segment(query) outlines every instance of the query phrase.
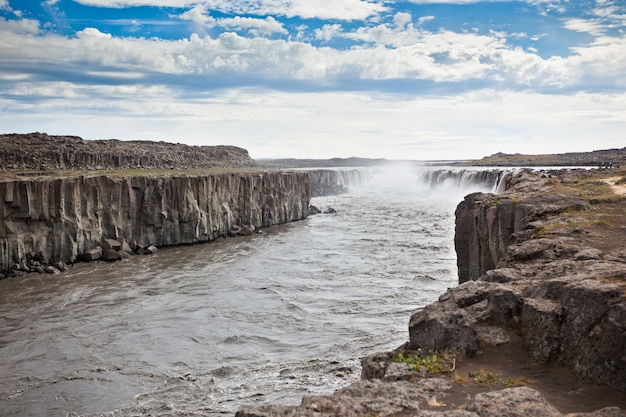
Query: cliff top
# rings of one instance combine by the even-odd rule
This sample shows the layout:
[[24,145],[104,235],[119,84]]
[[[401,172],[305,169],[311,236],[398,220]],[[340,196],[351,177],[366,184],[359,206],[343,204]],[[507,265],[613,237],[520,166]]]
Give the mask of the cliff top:
[[109,169],[184,169],[242,167],[255,167],[255,163],[246,150],[233,146],[193,146],[165,142],[143,141],[123,141],[114,139],[102,140],[85,140],[76,136],[54,136],[43,133],[31,133],[27,134],[0,134],[0,170],[41,170],[78,169],[98,170]]
[[508,154],[499,152],[495,154],[485,157],[479,160],[462,162],[457,165],[465,166],[497,166],[516,167],[525,166],[530,167],[545,166],[588,166],[599,167],[604,164],[605,166],[611,163],[616,167],[626,166],[626,147],[619,149],[597,150],[590,152],[536,155],[526,154]]

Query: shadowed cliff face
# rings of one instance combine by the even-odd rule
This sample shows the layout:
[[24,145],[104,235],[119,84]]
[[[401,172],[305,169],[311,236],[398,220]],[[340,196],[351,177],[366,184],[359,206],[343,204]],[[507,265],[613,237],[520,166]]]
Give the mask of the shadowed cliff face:
[[206,242],[228,234],[236,226],[260,228],[302,219],[307,216],[310,197],[310,183],[307,173],[266,172],[245,174],[226,173],[201,176],[138,176],[115,178],[105,176],[4,181],[0,183],[0,270],[9,270],[17,264],[27,263],[34,259],[40,262],[73,262],[82,254],[101,245],[102,239],[118,239],[136,243],[144,247]]

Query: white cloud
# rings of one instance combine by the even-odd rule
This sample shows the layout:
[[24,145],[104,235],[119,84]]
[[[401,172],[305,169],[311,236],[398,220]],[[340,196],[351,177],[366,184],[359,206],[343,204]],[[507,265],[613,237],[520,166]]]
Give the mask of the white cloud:
[[315,30],[315,38],[318,40],[329,41],[342,32],[342,27],[338,24],[327,24],[320,28]]
[[393,20],[394,24],[397,29],[401,30],[405,29],[408,24],[411,23],[412,19],[412,15],[409,13],[403,12],[399,12],[394,15]]
[[594,36],[600,36],[605,33],[606,27],[603,23],[597,20],[593,20],[576,18],[567,19],[564,24],[564,28],[577,32],[588,33]]
[[0,123],[6,131],[28,132],[34,130],[45,131],[51,134],[76,134],[90,139],[107,138],[169,140],[199,145],[230,144],[247,148],[253,157],[316,157],[320,158],[358,156],[404,159],[440,159],[477,158],[497,152],[543,153],[600,149],[623,146],[623,133],[626,128],[626,93],[606,94],[579,93],[561,96],[487,89],[445,97],[423,96],[406,99],[378,93],[282,93],[253,89],[231,89],[192,98],[180,95],[177,89],[164,86],[146,87],[142,85],[114,86],[78,86],[68,83],[48,83],[27,87],[18,81],[10,91],[12,95],[46,95],[51,100],[38,104],[18,103],[5,99],[0,101]]
[[210,16],[208,11],[206,7],[202,5],[196,5],[191,9],[185,12],[178,16],[181,20],[188,20],[201,25],[211,25],[215,23],[215,19]]
[[365,20],[388,10],[383,0],[249,0],[118,0],[75,0],[82,4],[100,7],[119,8],[139,6],[148,6],[182,8],[190,8],[194,9],[200,6],[207,10],[215,10],[228,14],[270,16],[278,16],[346,20]]
[[15,48],[20,46],[9,41],[10,38],[14,37],[18,38],[23,35],[29,35],[38,34],[40,31],[40,26],[39,21],[30,19],[8,20],[0,17],[0,34],[2,34],[3,44],[2,48]]
[[0,0],[0,10],[11,10],[11,9],[9,5],[8,0]]
[[[44,68],[50,64],[97,71],[104,65],[114,72],[126,71],[177,75],[245,74],[247,79],[308,80],[327,85],[336,79],[367,80],[385,80],[400,79],[448,82],[483,80],[513,87],[522,86],[540,90],[545,87],[570,88],[579,84],[595,87],[600,80],[607,86],[624,86],[626,70],[626,38],[599,37],[592,45],[572,48],[573,53],[570,57],[543,59],[532,50],[510,47],[502,34],[484,35],[443,31],[432,33],[416,27],[403,16],[399,25],[364,27],[352,32],[340,32],[341,27],[337,25],[326,26],[315,33],[319,40],[329,40],[336,36],[348,37],[371,45],[341,51],[329,48],[318,48],[308,43],[241,36],[234,33],[225,33],[215,38],[195,35],[186,40],[172,41],[153,38],[119,38],[92,28],[85,29],[72,38],[40,32],[38,22],[31,20],[0,20],[0,34],[3,40],[2,59],[18,70],[21,63],[39,62]],[[255,35],[264,35],[285,30],[274,18],[260,19],[237,18],[228,20],[220,19],[217,24],[248,30]]]
[[288,34],[287,30],[283,26],[282,24],[270,16],[263,19],[237,16],[233,18],[216,19],[216,24],[217,24],[228,29],[238,29],[245,30],[255,36],[270,35],[275,33]]

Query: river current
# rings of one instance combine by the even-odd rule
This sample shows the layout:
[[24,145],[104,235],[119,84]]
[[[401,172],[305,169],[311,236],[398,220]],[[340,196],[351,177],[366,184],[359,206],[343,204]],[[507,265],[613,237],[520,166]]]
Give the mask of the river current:
[[323,210],[332,206],[337,213],[312,215],[306,220],[269,229],[250,237],[228,238],[206,244],[165,248],[150,256],[138,256],[116,263],[75,264],[65,273],[54,275],[31,274],[0,281],[0,416],[52,416],[231,415],[242,406],[256,404],[298,404],[303,395],[330,393],[360,378],[360,358],[376,352],[392,349],[408,340],[408,321],[412,312],[429,303],[458,281],[453,240],[455,207],[469,191],[491,191],[492,184],[473,185],[457,181],[443,181],[437,185],[423,179],[423,170],[405,166],[373,172],[371,181],[338,196],[313,198],[312,204]]

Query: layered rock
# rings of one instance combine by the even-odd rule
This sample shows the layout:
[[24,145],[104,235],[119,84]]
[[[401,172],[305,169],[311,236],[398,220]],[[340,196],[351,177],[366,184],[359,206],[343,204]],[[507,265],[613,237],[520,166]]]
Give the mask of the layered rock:
[[307,173],[283,172],[243,173],[159,176],[142,175],[117,178],[110,176],[80,176],[68,178],[38,178],[0,181],[0,272],[35,261],[42,263],[74,262],[82,255],[89,257],[92,251],[102,247],[104,238],[131,243],[136,247],[176,245],[210,241],[219,237],[307,218],[311,191]]

